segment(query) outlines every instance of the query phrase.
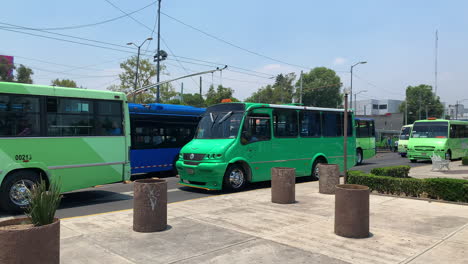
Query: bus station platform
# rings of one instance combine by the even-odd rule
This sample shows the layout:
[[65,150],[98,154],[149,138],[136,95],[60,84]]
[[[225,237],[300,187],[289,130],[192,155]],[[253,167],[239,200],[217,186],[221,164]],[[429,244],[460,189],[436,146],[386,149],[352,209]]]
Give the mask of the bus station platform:
[[468,166],[463,166],[461,161],[460,160],[456,161],[451,161],[449,164],[449,170],[445,169],[439,170],[432,170],[432,165],[414,167],[410,169],[409,176],[415,178],[445,178],[464,179],[468,180]]
[[334,234],[334,195],[318,194],[318,182],[307,182],[296,185],[296,203],[285,205],[271,203],[271,192],[269,188],[230,194],[214,196],[168,204],[168,229],[162,232],[152,233],[137,233],[132,230],[132,210],[127,210],[66,219],[61,219],[61,263],[108,263],[119,264],[139,263],[330,263],[466,263],[468,256],[468,206],[459,204],[442,203],[377,195],[370,195],[370,225],[371,237],[362,239],[353,239],[340,237]]

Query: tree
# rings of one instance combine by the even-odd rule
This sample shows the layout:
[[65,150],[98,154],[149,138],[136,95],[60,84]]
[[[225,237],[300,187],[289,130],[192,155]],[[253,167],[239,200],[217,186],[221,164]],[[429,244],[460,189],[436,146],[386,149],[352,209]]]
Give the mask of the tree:
[[16,82],[21,83],[33,84],[33,81],[31,77],[34,73],[32,69],[27,67],[22,64],[21,63],[17,70]]
[[206,95],[206,101],[205,101],[207,106],[220,103],[224,99],[230,99],[234,102],[238,102],[239,100],[233,97],[234,90],[231,88],[221,86],[223,85],[218,85],[218,86],[215,91],[215,89],[213,85],[211,85]]
[[14,80],[14,76],[12,73],[15,68],[14,64],[10,63],[9,62],[6,58],[2,57],[0,57],[0,81],[8,82],[12,82]]
[[417,86],[408,86],[406,90],[406,99],[400,106],[400,112],[405,113],[406,108],[406,104],[408,105],[407,109],[408,113],[408,124],[412,124],[415,120],[423,119],[429,117],[442,117],[444,110],[443,104],[440,102],[440,98],[434,95],[432,91],[432,86],[424,84],[421,84]]
[[258,91],[253,93],[250,97],[245,100],[247,102],[268,103],[273,104],[278,104],[291,103],[293,96],[294,92],[294,88],[293,83],[296,77],[294,73],[284,74],[280,74],[276,76],[275,83],[272,85],[268,85],[259,89]]
[[[336,72],[325,67],[316,67],[308,73],[303,74],[303,92],[302,101],[305,106],[325,107],[336,108],[342,104],[342,95],[340,92],[341,82],[340,77],[336,75]],[[300,97],[300,90],[298,89],[295,95],[298,102]],[[300,87],[300,79],[296,83],[296,87]]]
[[51,85],[54,86],[65,87],[76,88],[78,87],[75,81],[67,79],[61,79],[63,80],[57,79],[51,81]]
[[205,100],[199,95],[201,94],[183,94],[183,99],[182,104],[187,105],[198,107],[206,107]]

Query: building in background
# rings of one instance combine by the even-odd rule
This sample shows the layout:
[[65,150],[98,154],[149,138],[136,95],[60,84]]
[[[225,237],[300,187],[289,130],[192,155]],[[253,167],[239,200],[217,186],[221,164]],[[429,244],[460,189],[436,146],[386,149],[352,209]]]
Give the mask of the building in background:
[[446,105],[445,110],[446,115],[450,116],[451,119],[464,119],[468,118],[468,108],[464,108],[466,107],[462,104],[460,102],[458,105],[454,104],[455,105]]
[[384,115],[389,113],[393,114],[394,113],[399,113],[399,107],[403,101],[401,100],[386,99],[382,100],[372,99],[367,100],[359,100],[355,102],[355,111],[356,115],[361,116],[366,116]]

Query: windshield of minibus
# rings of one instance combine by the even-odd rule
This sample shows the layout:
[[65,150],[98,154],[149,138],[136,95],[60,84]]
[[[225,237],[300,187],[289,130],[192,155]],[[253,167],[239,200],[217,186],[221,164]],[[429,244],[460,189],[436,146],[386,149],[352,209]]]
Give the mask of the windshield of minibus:
[[399,139],[402,140],[408,140],[410,136],[411,128],[412,127],[403,127],[401,131]]
[[411,138],[447,138],[448,134],[448,122],[418,122],[414,124],[411,135]]
[[220,139],[233,138],[237,137],[243,113],[239,112],[227,111],[229,112],[210,112],[205,114],[201,120],[198,126],[195,138],[200,139]]

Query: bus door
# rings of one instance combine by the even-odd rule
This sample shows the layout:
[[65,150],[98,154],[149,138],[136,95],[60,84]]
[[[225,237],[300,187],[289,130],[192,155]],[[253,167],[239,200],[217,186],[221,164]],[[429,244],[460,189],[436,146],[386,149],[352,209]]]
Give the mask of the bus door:
[[269,114],[263,113],[255,113],[255,111],[246,116],[241,134],[241,152],[251,165],[252,175],[252,181],[262,181],[270,179],[271,162],[267,162],[272,160],[271,149],[271,119]]

